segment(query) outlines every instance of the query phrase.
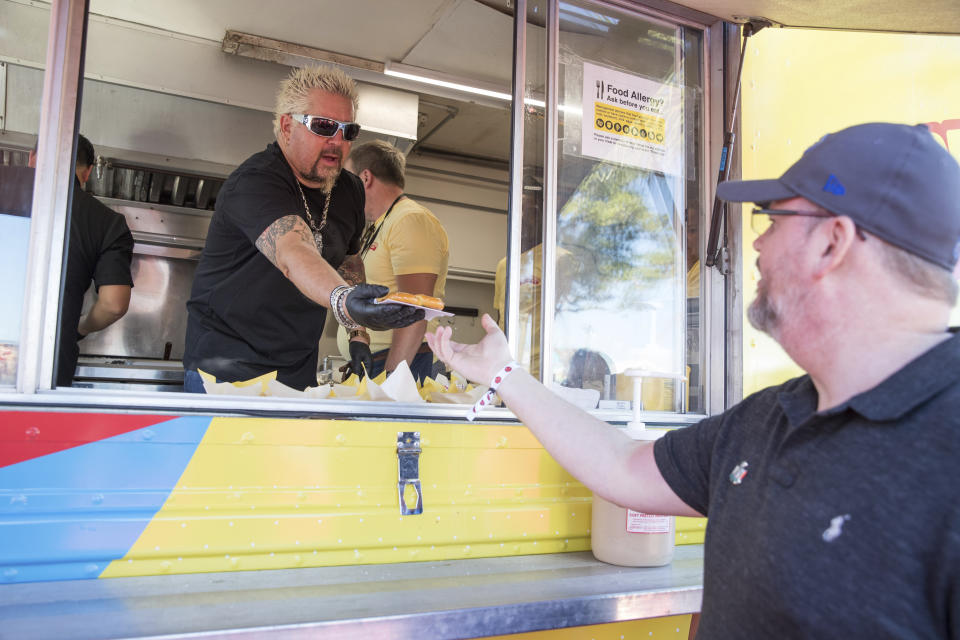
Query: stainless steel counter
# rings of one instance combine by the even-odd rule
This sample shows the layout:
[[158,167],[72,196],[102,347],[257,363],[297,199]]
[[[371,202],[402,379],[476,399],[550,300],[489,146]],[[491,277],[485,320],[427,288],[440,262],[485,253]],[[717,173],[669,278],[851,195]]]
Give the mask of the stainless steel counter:
[[183,392],[184,371],[181,360],[164,360],[80,355],[72,386],[79,388],[116,389],[125,389],[139,391],[168,391]]
[[378,638],[432,640],[478,637],[691,613],[701,609],[703,552],[701,545],[678,546],[673,563],[665,567],[631,569],[600,563],[588,552],[434,562],[146,577],[9,585],[0,585],[0,638],[84,639],[168,637],[245,638],[268,636],[279,639],[334,638],[341,640]]

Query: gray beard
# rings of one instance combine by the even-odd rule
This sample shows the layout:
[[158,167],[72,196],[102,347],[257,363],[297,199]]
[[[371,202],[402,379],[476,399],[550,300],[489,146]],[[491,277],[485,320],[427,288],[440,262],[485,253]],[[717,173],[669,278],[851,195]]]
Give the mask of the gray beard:
[[779,325],[779,316],[778,312],[765,293],[759,292],[757,296],[748,308],[747,317],[751,325],[756,329],[762,332],[772,335],[773,330]]
[[310,172],[302,176],[310,182],[321,183],[321,190],[326,193],[330,193],[340,175],[341,169],[332,170],[331,172],[325,175],[321,174],[315,168]]

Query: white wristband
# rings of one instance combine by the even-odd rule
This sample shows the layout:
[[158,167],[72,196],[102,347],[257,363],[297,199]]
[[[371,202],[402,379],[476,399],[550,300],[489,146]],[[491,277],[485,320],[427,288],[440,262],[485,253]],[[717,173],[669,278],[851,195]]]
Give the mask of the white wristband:
[[521,368],[521,365],[515,361],[511,361],[494,375],[487,390],[475,404],[468,413],[466,417],[469,421],[473,421],[477,416],[482,408],[493,403],[496,390],[507,376],[511,373]]

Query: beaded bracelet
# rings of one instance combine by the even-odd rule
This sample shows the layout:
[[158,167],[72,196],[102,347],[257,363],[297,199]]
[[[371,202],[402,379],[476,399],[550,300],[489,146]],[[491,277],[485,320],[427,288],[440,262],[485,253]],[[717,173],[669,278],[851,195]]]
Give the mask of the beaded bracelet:
[[468,413],[466,417],[469,421],[473,421],[477,416],[480,410],[486,406],[492,404],[497,389],[505,378],[511,373],[521,368],[521,365],[515,361],[511,361],[495,374],[487,390],[475,404]]

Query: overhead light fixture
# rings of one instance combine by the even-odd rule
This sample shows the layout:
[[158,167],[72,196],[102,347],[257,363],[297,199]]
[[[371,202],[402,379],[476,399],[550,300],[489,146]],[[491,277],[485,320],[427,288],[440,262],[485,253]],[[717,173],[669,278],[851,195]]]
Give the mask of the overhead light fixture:
[[502,91],[500,86],[471,80],[471,84],[465,84],[455,77],[431,70],[391,61],[387,61],[384,66],[383,74],[412,81],[497,99],[509,102],[512,98],[511,94]]
[[[391,61],[387,61],[384,65],[383,73],[390,76],[454,90],[497,99],[512,103],[512,95],[503,91],[500,87],[491,83],[485,83],[481,81],[471,80],[471,84],[465,84],[456,77],[432,70]],[[562,104],[557,107],[564,112],[578,115],[583,112],[579,105],[569,106]],[[529,97],[524,99],[524,104],[540,108],[545,108],[545,101]]]

